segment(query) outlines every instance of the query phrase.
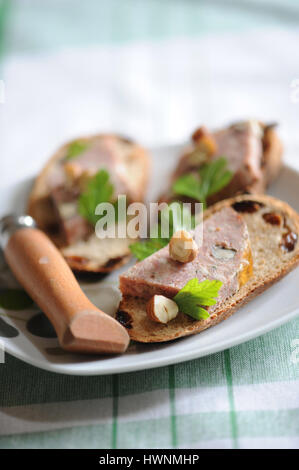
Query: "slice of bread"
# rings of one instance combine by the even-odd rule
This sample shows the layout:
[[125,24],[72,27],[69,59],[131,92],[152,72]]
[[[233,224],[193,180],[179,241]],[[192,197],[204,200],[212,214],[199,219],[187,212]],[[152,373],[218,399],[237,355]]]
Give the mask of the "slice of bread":
[[264,131],[263,140],[263,151],[262,166],[262,170],[264,177],[264,183],[265,187],[269,186],[277,177],[280,171],[282,164],[283,145],[276,131],[274,126],[269,125],[267,126],[263,124]]
[[222,201],[209,208],[204,215],[205,219],[225,207],[232,207],[243,216],[247,224],[251,245],[253,264],[253,276],[230,298],[216,308],[208,319],[197,321],[182,313],[166,325],[156,323],[149,319],[146,313],[146,300],[142,298],[127,296],[122,299],[116,318],[127,328],[131,338],[136,341],[143,342],[163,342],[189,335],[198,333],[224,320],[233,314],[236,310],[279,280],[299,264],[299,244],[298,240],[299,228],[299,215],[286,203],[269,196],[261,195],[242,195]]
[[[150,159],[145,149],[128,139],[113,134],[100,134],[92,136],[84,137],[68,142],[64,145],[52,156],[36,179],[28,201],[27,213],[35,219],[39,227],[46,232],[56,245],[60,248],[63,255],[72,269],[76,271],[105,273],[113,271],[128,261],[131,256],[129,246],[133,241],[129,239],[98,239],[94,233],[94,227],[90,227],[90,234],[74,242],[67,243],[59,222],[57,211],[51,193],[56,185],[66,189],[68,183],[67,176],[63,169],[70,146],[79,141],[81,145],[91,146],[96,145],[101,145],[104,140],[108,140],[110,145],[117,150],[117,163],[121,165],[120,177],[125,176],[125,190],[123,183],[120,193],[126,193],[128,202],[140,202],[144,200],[149,173]],[[70,160],[71,163],[76,162],[76,158]],[[109,156],[106,163],[110,165]],[[117,180],[111,182],[118,184]]]

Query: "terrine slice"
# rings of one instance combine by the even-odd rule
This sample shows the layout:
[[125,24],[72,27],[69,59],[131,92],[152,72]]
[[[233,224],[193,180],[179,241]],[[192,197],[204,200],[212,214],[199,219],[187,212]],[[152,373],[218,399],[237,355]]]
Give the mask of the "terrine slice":
[[[263,154],[262,135],[261,127],[256,124],[255,127],[249,120],[248,122],[238,123],[231,126],[212,133],[211,135],[214,140],[216,148],[216,152],[211,157],[212,161],[221,157],[225,157],[227,161],[228,169],[233,173],[233,177],[229,184],[216,194],[209,199],[209,205],[214,202],[231,196],[240,192],[249,191],[263,192],[265,188],[265,184],[261,167]],[[192,157],[197,147],[195,142],[182,156],[172,177],[172,182],[182,175],[191,172],[197,172],[202,163],[197,163]]]
[[[120,290],[124,296],[133,296],[147,299],[156,294],[172,297],[191,279],[196,278],[200,281],[207,279],[214,280],[220,280],[223,284],[219,292],[217,305],[234,294],[252,275],[252,260],[249,236],[246,224],[242,216],[231,208],[227,207],[212,215],[203,222],[203,241],[196,258],[190,263],[182,264],[169,258],[169,247],[167,246],[135,265],[120,277]],[[216,307],[214,305],[209,311]]]

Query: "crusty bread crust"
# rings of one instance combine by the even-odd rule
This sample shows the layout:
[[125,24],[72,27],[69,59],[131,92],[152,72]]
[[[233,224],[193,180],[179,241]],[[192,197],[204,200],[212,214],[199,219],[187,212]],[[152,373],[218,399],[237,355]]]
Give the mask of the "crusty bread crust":
[[[65,156],[68,146],[79,139],[74,139],[61,146],[48,161],[35,180],[33,187],[29,196],[27,207],[27,213],[33,217],[37,223],[40,229],[44,230],[56,245],[60,248],[63,246],[63,240],[55,228],[57,225],[57,216],[50,197],[47,180],[50,170]],[[140,181],[136,190],[134,200],[138,201],[143,201],[145,196],[148,180],[150,168],[150,159],[148,154],[145,149],[126,138],[110,134],[99,134],[84,137],[80,137],[80,141],[86,143],[93,139],[104,137],[114,137],[128,143],[134,144],[134,151],[131,158],[134,164],[139,165],[139,175]],[[117,269],[127,262],[130,258],[130,252],[127,250],[121,255],[111,259],[103,265],[96,266],[94,262],[89,262],[85,257],[71,256],[66,256],[65,258],[70,267],[75,271],[86,272],[108,273]]]
[[[299,241],[292,252],[285,254],[279,266],[271,266],[271,259],[267,259],[268,269],[264,276],[257,277],[257,272],[236,294],[219,306],[219,309],[215,311],[211,317],[205,320],[197,321],[181,313],[173,320],[166,325],[155,323],[147,317],[145,308],[146,304],[146,300],[134,297],[126,297],[122,299],[117,316],[123,325],[127,327],[131,338],[136,341],[147,343],[152,342],[163,342],[173,340],[177,338],[198,333],[206,329],[219,323],[232,315],[235,311],[278,281],[297,266],[299,263]],[[209,208],[205,213],[205,219],[215,212],[236,202],[249,200],[261,202],[266,207],[283,215],[284,218],[290,222],[294,231],[299,235],[299,215],[286,203],[269,196],[261,195],[242,195],[222,201]],[[251,239],[254,266],[257,267],[262,260],[262,255],[259,255],[258,250],[254,251],[254,245],[257,235],[250,232],[250,227],[248,227]]]
[[265,127],[264,131],[263,142],[263,149],[262,170],[264,175],[265,185],[266,187],[274,181],[277,177],[280,171],[282,164],[283,145],[276,131],[271,127]]
[[107,274],[113,271],[118,269],[129,261],[131,257],[131,254],[124,254],[124,256],[119,257],[115,258],[111,258],[105,265],[101,266],[94,266],[94,263],[88,262],[87,258],[72,256],[74,257],[64,256],[66,261],[73,271],[77,273],[100,273]]

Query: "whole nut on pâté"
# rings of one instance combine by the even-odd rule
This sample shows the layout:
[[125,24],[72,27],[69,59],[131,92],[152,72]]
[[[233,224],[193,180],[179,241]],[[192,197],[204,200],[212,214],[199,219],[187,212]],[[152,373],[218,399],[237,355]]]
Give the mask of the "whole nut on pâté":
[[180,230],[175,232],[170,241],[169,246],[169,254],[172,259],[179,262],[183,263],[187,263],[193,261],[196,257],[198,253],[198,247],[196,243],[193,239],[191,234],[185,230]]
[[90,179],[94,176],[94,172],[88,169],[82,169],[77,163],[71,162],[67,162],[64,166],[64,170],[66,175],[67,181],[70,185],[72,185],[76,184],[79,186],[80,190],[84,191],[85,190]]
[[177,316],[179,311],[177,304],[172,300],[164,296],[160,295],[154,295],[148,302],[146,306],[146,311],[149,318],[154,321],[160,323],[166,324]]

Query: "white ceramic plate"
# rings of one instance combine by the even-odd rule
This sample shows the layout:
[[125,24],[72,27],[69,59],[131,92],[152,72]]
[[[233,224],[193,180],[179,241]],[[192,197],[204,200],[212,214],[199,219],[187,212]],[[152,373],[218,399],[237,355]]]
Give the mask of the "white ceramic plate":
[[[298,286],[299,282],[299,268],[271,288],[238,311],[226,321],[195,336],[180,339],[174,342],[154,345],[131,344],[127,353],[121,356],[108,357],[73,355],[66,353],[60,349],[56,338],[51,337],[51,332],[44,316],[40,315],[37,307],[26,310],[13,311],[0,309],[0,323],[12,326],[7,337],[0,336],[6,351],[20,359],[41,368],[54,372],[78,375],[100,375],[126,372],[168,365],[204,356],[223,350],[251,339],[265,333],[294,318],[299,312]],[[112,315],[116,310],[120,297],[117,287],[119,271],[94,284],[81,284],[86,293],[95,304]],[[154,164],[150,196],[150,200],[154,200],[166,183],[169,173],[181,149],[179,145],[152,150]],[[270,189],[269,193],[286,201],[299,211],[299,201],[297,195],[299,183],[299,173],[285,166],[278,180]],[[26,181],[0,191],[0,214],[22,211],[31,182]],[[0,273],[0,284],[14,285],[3,262]]]

